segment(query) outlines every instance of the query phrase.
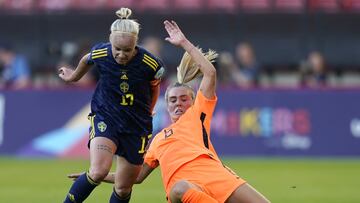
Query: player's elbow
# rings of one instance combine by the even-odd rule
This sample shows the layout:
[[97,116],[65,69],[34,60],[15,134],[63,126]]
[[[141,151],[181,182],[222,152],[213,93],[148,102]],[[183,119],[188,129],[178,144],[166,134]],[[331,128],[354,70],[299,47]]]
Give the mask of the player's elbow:
[[211,81],[216,81],[216,72],[215,68],[213,69],[209,69],[211,70],[206,71],[206,73],[204,73],[204,75],[203,79],[205,79]]
[[211,78],[217,77],[216,76],[216,71],[215,67],[211,65],[204,74],[204,76]]

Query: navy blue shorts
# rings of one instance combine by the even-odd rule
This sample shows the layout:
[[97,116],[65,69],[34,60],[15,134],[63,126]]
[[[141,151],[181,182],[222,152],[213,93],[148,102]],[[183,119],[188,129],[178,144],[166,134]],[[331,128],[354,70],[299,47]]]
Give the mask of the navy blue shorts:
[[144,162],[143,156],[146,151],[146,147],[150,138],[151,138],[152,134],[146,135],[139,135],[124,133],[118,133],[116,126],[113,126],[112,122],[107,121],[105,118],[98,114],[94,115],[95,114],[89,114],[89,119],[91,123],[89,130],[89,139],[88,148],[90,145],[90,141],[95,137],[105,137],[110,139],[116,144],[117,148],[115,154],[123,157],[130,163],[136,165],[140,165]]

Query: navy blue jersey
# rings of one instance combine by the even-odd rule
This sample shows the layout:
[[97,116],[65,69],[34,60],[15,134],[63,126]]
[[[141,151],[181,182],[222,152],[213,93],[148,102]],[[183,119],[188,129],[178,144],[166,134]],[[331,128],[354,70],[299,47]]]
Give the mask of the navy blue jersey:
[[100,43],[93,47],[88,59],[88,64],[95,64],[100,75],[98,83],[91,102],[91,111],[95,114],[100,114],[109,122],[118,129],[117,133],[122,134],[135,134],[139,136],[147,135],[152,133],[152,118],[150,110],[152,101],[150,81],[157,80],[164,70],[162,62],[142,47],[136,46],[137,53],[131,61],[125,65],[118,64],[113,57],[110,43]]

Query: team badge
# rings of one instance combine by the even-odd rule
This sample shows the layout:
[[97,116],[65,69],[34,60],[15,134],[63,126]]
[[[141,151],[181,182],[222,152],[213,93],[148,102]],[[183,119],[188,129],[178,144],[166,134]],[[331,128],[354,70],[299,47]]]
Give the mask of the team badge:
[[101,132],[105,132],[107,128],[107,126],[105,122],[102,121],[98,123],[97,126],[98,130]]
[[120,85],[120,90],[124,93],[128,92],[129,88],[129,84],[125,82],[122,82]]
[[162,66],[157,72],[154,77],[155,79],[159,79],[162,78],[163,74],[164,75],[165,70]]

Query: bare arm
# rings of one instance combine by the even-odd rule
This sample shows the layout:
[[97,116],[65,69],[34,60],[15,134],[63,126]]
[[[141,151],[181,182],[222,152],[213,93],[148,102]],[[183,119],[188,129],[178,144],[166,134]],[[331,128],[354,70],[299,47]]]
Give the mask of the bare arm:
[[203,74],[203,78],[200,84],[200,90],[204,95],[205,97],[210,99],[214,98],[215,94],[216,86],[216,70],[209,60],[207,60],[201,52],[185,37],[181,30],[178,26],[174,20],[170,22],[166,20],[164,23],[166,29],[169,35],[165,40],[166,40],[175,45],[180,46],[186,51],[199,66],[200,69]]
[[91,67],[91,65],[88,65],[87,62],[87,58],[89,57],[89,53],[82,57],[78,65],[75,70],[69,69],[71,68],[61,67],[59,70],[59,77],[65,81],[66,82],[75,82],[82,78],[89,70]]
[[152,100],[150,110],[151,113],[154,113],[154,108],[158,99],[158,98],[160,94],[160,81],[158,80],[153,80],[155,81],[151,81],[151,94]]
[[155,168],[151,168],[148,164],[144,163],[142,166],[142,168],[135,182],[135,184],[141,184],[148,176]]
[[[145,162],[142,166],[142,168],[135,182],[135,184],[141,184],[148,176],[154,169],[155,168],[152,168],[148,165]],[[115,179],[115,172],[110,172],[104,179],[102,182],[110,183],[114,183]],[[76,180],[79,176],[83,174],[84,172],[80,173],[77,173],[69,174],[67,177],[71,179]]]

